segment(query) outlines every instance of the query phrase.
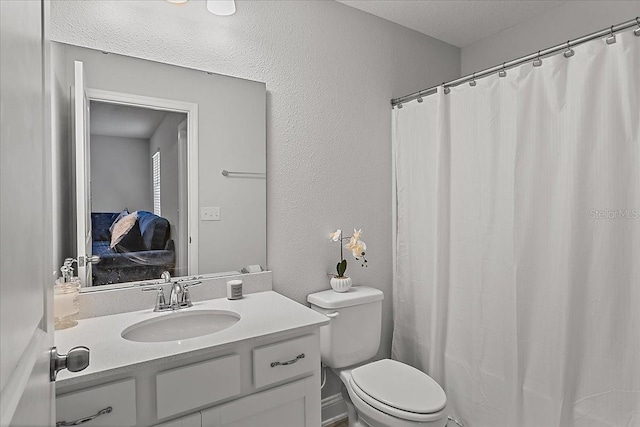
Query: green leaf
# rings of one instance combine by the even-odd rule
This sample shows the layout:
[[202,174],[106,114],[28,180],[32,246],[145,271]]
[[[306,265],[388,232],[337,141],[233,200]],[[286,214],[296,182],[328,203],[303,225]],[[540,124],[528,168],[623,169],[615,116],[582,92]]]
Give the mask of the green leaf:
[[337,265],[338,275],[339,277],[343,277],[345,272],[346,272],[347,267],[347,263],[346,259],[344,260],[343,260]]

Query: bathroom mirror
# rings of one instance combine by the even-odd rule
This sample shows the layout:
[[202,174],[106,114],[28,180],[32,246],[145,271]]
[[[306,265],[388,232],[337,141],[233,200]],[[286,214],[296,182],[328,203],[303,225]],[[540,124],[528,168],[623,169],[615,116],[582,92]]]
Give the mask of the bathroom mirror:
[[60,201],[69,205],[66,249],[78,259],[77,270],[85,291],[137,285],[159,280],[162,273],[168,270],[173,278],[233,274],[260,271],[266,267],[266,86],[262,83],[54,42],[52,50],[53,129],[66,134],[68,160],[64,161],[70,195]]

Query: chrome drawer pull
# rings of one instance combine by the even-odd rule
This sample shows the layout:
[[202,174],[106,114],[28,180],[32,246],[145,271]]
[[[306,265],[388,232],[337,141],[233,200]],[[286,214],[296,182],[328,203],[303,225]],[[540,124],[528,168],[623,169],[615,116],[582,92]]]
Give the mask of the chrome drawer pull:
[[61,421],[56,423],[56,427],[75,426],[83,424],[93,420],[101,415],[108,414],[112,412],[112,407],[110,406],[103,409],[94,415],[69,422],[67,421]]
[[299,360],[305,358],[305,354],[303,353],[302,353],[295,358],[288,361],[282,362],[272,362],[270,365],[272,368],[278,366],[283,366],[290,365],[295,363]]

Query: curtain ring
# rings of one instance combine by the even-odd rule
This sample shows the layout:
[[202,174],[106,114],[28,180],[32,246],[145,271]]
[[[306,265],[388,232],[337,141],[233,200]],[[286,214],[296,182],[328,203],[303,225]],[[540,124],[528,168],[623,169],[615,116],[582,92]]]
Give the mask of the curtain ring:
[[506,77],[507,73],[506,72],[505,64],[507,63],[503,63],[502,70],[498,73],[499,77]]
[[445,85],[446,83],[447,82],[443,82],[442,85],[444,93],[445,94],[449,94],[450,92],[450,88]]
[[540,51],[538,51],[537,59],[533,61],[532,65],[535,67],[540,67],[542,65],[542,61],[540,57]]
[[469,82],[469,85],[472,86],[476,86],[475,75],[475,71],[472,76],[472,78]]
[[610,31],[610,36],[605,39],[606,43],[609,45],[615,44],[616,42],[616,37],[613,32],[613,30],[614,26],[611,26]]
[[574,51],[571,47],[570,45],[570,41],[567,41],[567,49],[563,54],[565,58],[569,58],[574,55],[575,52]]
[[640,37],[640,18],[638,17],[636,17],[636,21],[638,26],[638,28],[634,30],[634,35]]

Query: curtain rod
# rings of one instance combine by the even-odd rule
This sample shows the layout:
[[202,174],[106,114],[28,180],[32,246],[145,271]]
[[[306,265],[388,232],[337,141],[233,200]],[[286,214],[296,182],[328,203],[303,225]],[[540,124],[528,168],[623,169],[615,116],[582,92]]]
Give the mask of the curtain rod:
[[451,81],[401,97],[393,99],[391,101],[392,108],[403,103],[417,99],[421,103],[421,98],[437,92],[438,87],[443,87],[448,94],[448,88],[457,86],[466,82],[470,82],[518,66],[531,61],[535,62],[543,58],[560,52],[564,50],[567,58],[573,55],[571,48],[587,42],[607,36],[607,43],[611,44],[615,43],[615,34],[638,25],[638,28],[634,32],[635,36],[640,36],[640,16],[636,18],[584,36],[516,59]]

